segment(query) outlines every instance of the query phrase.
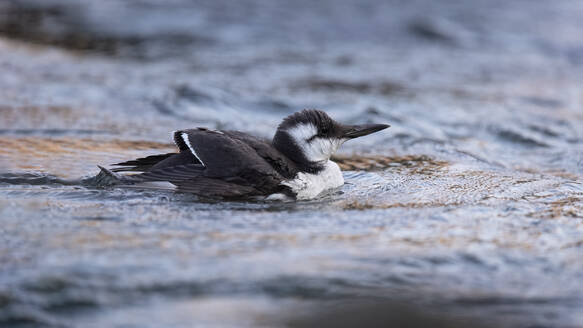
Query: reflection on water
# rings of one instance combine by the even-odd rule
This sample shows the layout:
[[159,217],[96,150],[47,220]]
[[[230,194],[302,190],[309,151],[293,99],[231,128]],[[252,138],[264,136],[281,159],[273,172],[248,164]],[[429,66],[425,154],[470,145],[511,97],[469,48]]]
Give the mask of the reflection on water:
[[[583,49],[580,37],[583,7],[574,2],[488,1],[411,1],[227,2],[205,1],[96,1],[25,0],[0,3],[0,324],[15,326],[93,327],[112,326],[191,326],[192,322],[213,326],[312,326],[316,323],[439,326],[579,326],[583,321],[583,263],[580,259],[583,236],[583,96],[581,92]],[[305,107],[318,107],[347,123],[388,122],[391,129],[348,143],[336,159],[344,172],[346,185],[315,200],[295,203],[211,202],[167,191],[93,187],[84,179],[97,174],[98,166],[172,150],[170,131],[195,126],[244,130],[269,139],[283,116]]]

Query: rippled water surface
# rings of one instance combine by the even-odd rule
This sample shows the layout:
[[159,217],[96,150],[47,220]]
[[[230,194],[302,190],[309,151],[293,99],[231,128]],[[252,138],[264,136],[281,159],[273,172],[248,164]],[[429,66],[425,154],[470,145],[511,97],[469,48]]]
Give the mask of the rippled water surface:
[[[394,326],[456,326],[583,327],[583,43],[583,6],[574,1],[317,1],[102,1],[23,0],[0,2],[0,327],[99,327],[289,326],[390,324]],[[97,166],[174,150],[168,132],[195,126],[241,130],[270,138],[281,118],[301,108],[320,108],[344,123],[389,122],[392,128],[346,144],[336,159],[344,170],[345,186],[310,202],[286,203],[207,202],[190,195],[151,189],[90,187],[81,180],[97,174]]]

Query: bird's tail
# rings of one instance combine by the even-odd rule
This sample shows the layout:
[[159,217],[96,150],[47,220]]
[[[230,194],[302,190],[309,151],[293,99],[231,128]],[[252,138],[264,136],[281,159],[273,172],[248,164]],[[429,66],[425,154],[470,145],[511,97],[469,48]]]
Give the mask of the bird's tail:
[[131,177],[121,175],[101,166],[97,166],[100,168],[100,172],[94,177],[84,180],[85,184],[90,184],[94,186],[101,187],[105,187],[126,184],[124,185],[136,183]]

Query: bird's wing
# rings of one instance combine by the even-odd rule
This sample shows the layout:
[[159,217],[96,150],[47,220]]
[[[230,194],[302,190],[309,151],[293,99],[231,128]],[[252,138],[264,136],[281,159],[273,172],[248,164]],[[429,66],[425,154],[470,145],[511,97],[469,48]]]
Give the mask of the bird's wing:
[[[112,164],[114,166],[120,166],[111,170],[111,171],[116,172],[130,171],[145,172],[163,167],[172,166],[191,164],[202,164],[191,149],[191,147],[187,141],[189,141],[182,136],[182,131],[174,131],[174,142],[181,152],[175,153],[158,154],[118,163]],[[200,131],[209,131],[203,128],[199,128]]]
[[186,152],[193,155],[197,160],[205,169],[205,176],[212,178],[235,177],[240,176],[243,171],[249,170],[253,171],[257,174],[277,174],[273,167],[262,157],[258,153],[256,150],[243,140],[231,137],[230,135],[220,131],[216,131],[200,128],[195,129],[183,130],[174,132],[174,139],[181,152]]
[[165,154],[161,154],[153,155],[128,161],[117,163],[111,165],[120,166],[111,170],[111,171],[115,172],[132,171],[144,172],[150,170],[153,166],[166,159],[177,154],[175,153],[167,153]]
[[137,181],[168,181],[178,186],[179,190],[210,196],[215,194],[225,197],[235,197],[241,195],[252,195],[275,192],[279,192],[283,187],[279,183],[284,179],[273,166],[246,142],[219,131],[213,131],[199,128],[199,129],[180,130],[174,133],[174,140],[180,150],[179,154],[172,155],[152,166],[150,170],[136,176],[131,177]]
[[205,168],[198,164],[187,164],[183,165],[167,166],[159,168],[137,175],[130,176],[135,182],[158,181],[164,181],[175,182],[184,181],[199,177],[204,177]]
[[242,132],[236,131],[225,131],[224,133],[233,138],[242,141],[255,150],[256,153],[267,162],[280,174],[287,179],[294,178],[298,171],[298,169],[295,164],[284,155],[272,146],[269,142]]

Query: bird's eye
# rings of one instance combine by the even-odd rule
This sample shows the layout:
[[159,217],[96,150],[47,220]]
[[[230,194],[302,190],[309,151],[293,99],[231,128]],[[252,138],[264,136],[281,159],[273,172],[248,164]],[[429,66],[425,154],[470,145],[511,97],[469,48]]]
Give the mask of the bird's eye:
[[326,127],[322,127],[320,131],[321,136],[322,135],[326,135],[328,132],[328,128]]

